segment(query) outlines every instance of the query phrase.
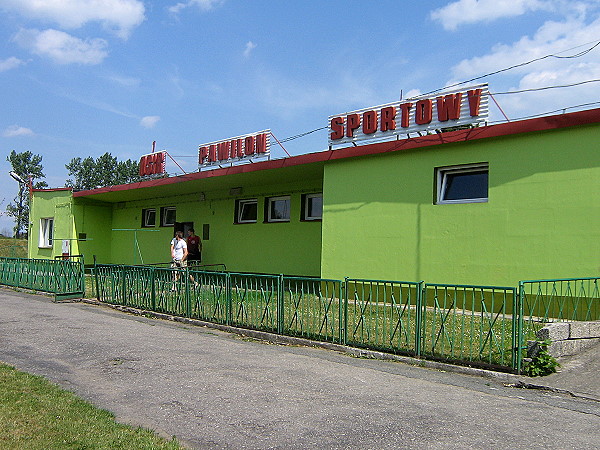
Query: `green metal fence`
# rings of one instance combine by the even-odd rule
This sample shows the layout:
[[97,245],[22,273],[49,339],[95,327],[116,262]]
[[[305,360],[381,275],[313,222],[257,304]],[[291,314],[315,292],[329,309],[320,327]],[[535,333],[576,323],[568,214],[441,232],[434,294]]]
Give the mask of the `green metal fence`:
[[83,296],[85,289],[84,266],[81,258],[66,260],[32,259],[22,258],[10,258],[0,257],[0,284],[51,293],[55,294],[55,299],[63,299]]
[[402,282],[378,280],[354,279],[346,278],[345,283],[345,300],[344,311],[346,327],[344,331],[345,342],[351,345],[413,355],[420,355],[422,300],[423,282]]
[[98,295],[102,301],[247,328],[404,354],[512,368],[516,359],[512,315],[517,297],[515,288],[429,284],[422,282],[400,282],[380,280],[350,279],[340,280],[191,270],[136,266],[97,265],[95,270]]
[[421,355],[474,363],[484,363],[491,366],[514,367],[516,359],[517,344],[512,312],[517,308],[517,289],[512,287],[481,286],[440,284],[425,284],[423,292],[422,325],[422,344]]
[[[93,287],[87,286],[101,301],[246,328],[409,355],[520,371],[526,345],[546,323],[558,321],[600,321],[600,290],[599,277],[519,281],[518,287],[440,284],[347,278],[343,280],[225,272],[219,267],[168,268],[159,266],[96,265],[92,269]],[[82,259],[55,260],[0,257],[0,284],[54,293],[56,298],[67,298],[84,295],[86,284]]]
[[548,323],[553,322],[594,321],[600,320],[600,293],[598,277],[535,280],[519,281],[519,305],[518,320],[516,324],[516,330],[517,340],[520,344],[518,350],[516,369],[520,371],[523,352],[527,347],[527,340],[536,340],[536,333]]
[[285,277],[281,278],[281,303],[279,316],[281,323],[279,330],[283,334],[324,341],[343,343],[344,338],[344,300],[342,288],[343,283],[339,280],[298,277]]

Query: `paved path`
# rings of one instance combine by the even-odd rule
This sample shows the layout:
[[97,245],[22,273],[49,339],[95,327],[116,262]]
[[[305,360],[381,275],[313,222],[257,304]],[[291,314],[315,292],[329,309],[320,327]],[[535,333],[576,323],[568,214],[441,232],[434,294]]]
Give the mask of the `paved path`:
[[41,374],[100,406],[114,412],[119,420],[152,428],[167,436],[174,435],[190,447],[203,448],[507,448],[599,448],[600,403],[548,392],[510,388],[486,379],[413,367],[399,363],[355,358],[327,350],[268,344],[209,329],[124,314],[107,308],[79,303],[52,303],[48,297],[17,293],[0,288],[0,360],[32,373]]
[[574,393],[596,399],[600,402],[600,343],[592,347],[587,349],[576,355],[564,357],[558,359],[561,365],[556,373],[550,375],[539,379],[531,379],[532,382],[538,382],[547,386],[567,390]]

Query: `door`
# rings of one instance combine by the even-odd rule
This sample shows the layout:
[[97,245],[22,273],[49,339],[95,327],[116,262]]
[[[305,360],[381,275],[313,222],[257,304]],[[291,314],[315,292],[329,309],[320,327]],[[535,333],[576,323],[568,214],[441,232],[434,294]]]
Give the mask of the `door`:
[[173,236],[178,231],[182,231],[184,240],[187,236],[187,232],[191,229],[195,227],[194,226],[193,222],[176,222],[174,226]]

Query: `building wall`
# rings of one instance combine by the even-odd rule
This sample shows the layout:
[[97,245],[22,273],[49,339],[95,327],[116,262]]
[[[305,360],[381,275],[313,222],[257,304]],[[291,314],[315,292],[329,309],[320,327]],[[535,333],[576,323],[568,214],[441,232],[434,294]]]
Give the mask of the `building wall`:
[[[69,190],[62,190],[58,191],[34,191],[30,215],[30,223],[28,245],[28,258],[38,258],[53,259],[54,257],[62,254],[62,240],[67,239],[71,240],[74,236],[74,228],[72,208],[72,192]],[[40,247],[40,239],[41,219],[54,218],[54,238],[49,248]]]
[[[418,150],[401,151],[374,156],[335,160],[325,165],[322,265],[322,276],[336,278],[345,276],[396,280],[497,285],[514,285],[518,280],[527,279],[597,275],[600,269],[600,152],[597,144],[600,125],[591,125],[423,148]],[[489,202],[482,203],[434,205],[434,170],[438,167],[480,162],[489,162]]]
[[[177,222],[193,222],[196,232],[202,239],[204,223],[209,225],[209,240],[203,240],[203,264],[226,264],[228,270],[261,273],[282,273],[309,276],[320,276],[321,222],[300,222],[301,198],[303,193],[322,191],[322,179],[298,182],[245,187],[243,194],[238,197],[230,196],[228,190],[205,191],[206,200],[199,200],[199,193],[119,203],[115,204],[112,211],[112,225],[110,262],[129,264],[170,262],[170,242],[173,236],[173,227],[142,228],[142,209],[156,208],[157,226],[160,219],[160,207],[176,206]],[[263,223],[263,205],[266,197],[291,194],[291,219],[289,223]],[[258,219],[256,224],[234,224],[236,198],[258,198]],[[124,231],[135,229],[139,231]]]
[[107,262],[111,260],[111,246],[112,212],[113,206],[110,204],[90,204],[76,198],[73,203],[73,212],[75,220],[75,237],[79,240],[75,242],[77,247],[72,246],[73,250],[72,254],[84,254],[84,264],[89,265],[94,263],[93,256],[97,257],[98,262]]

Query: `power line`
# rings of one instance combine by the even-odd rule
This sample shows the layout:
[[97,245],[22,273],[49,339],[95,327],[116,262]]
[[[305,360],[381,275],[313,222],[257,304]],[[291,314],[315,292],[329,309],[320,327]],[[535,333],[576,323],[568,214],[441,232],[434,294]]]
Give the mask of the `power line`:
[[[565,107],[558,109],[541,113],[536,114],[527,116],[521,116],[513,120],[517,121],[545,116],[558,113],[566,113],[567,110],[580,108],[595,105],[600,105],[600,101],[592,102],[576,105]],[[489,124],[493,124],[506,123],[502,119],[497,121],[489,122]]]
[[[419,97],[428,95],[462,85],[514,69],[528,65],[548,58],[567,59],[571,59],[581,57],[590,52],[600,45],[600,40],[593,40],[561,51],[556,53],[547,55],[507,67],[482,75],[447,86],[433,90],[423,94],[419,95]],[[492,95],[504,95],[552,89],[571,87],[584,84],[596,82],[600,81],[600,79],[594,79],[566,85],[562,85],[550,86],[512,91],[495,93]],[[329,128],[329,126],[324,126],[309,131],[288,137],[279,141],[282,143],[292,141],[313,133],[319,131]],[[564,56],[560,56],[560,54],[576,49],[588,44],[593,44],[592,46],[580,52],[573,55]],[[194,158],[198,156],[177,155],[178,158]],[[563,108],[556,111],[564,110]]]
[[[590,52],[600,44],[600,41],[592,41],[562,51],[554,54],[550,54],[501,69],[463,81],[428,92],[421,95],[423,96],[435,93],[450,88],[455,87],[501,73],[511,70],[515,68],[521,67],[552,57],[561,59],[576,58],[584,55]],[[557,56],[563,53],[573,50],[582,46],[594,42],[593,46],[577,54],[568,56]]]
[[558,85],[548,86],[536,88],[531,88],[518,90],[503,92],[496,92],[492,95],[503,95],[519,93],[538,91],[553,89],[562,88],[572,87],[589,83],[600,82],[600,79],[593,79],[591,80],[587,80],[575,83],[563,85]]

